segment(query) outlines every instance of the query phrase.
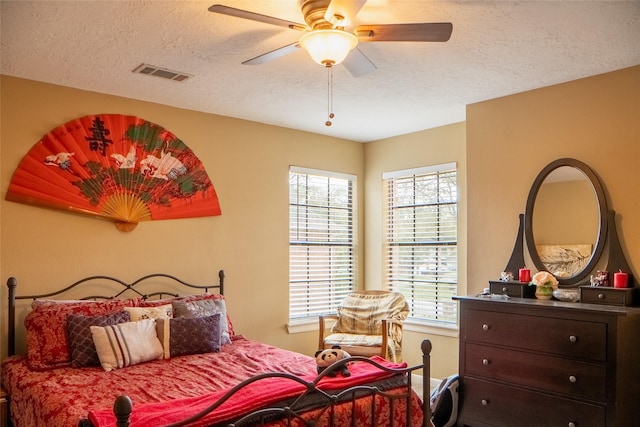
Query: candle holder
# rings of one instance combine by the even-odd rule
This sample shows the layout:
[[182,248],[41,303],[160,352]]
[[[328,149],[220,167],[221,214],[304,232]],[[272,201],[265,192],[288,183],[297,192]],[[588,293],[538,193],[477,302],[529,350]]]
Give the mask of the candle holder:
[[617,271],[619,272],[614,273],[613,278],[613,282],[614,288],[627,288],[629,280],[628,273],[624,272],[621,270]]
[[519,281],[522,282],[530,282],[531,280],[531,273],[529,269],[525,268],[521,268],[520,270],[519,268]]

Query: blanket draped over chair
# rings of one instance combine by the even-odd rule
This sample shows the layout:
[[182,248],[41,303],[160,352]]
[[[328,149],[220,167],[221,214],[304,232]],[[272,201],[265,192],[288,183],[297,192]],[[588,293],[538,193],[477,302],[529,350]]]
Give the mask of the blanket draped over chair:
[[[320,337],[323,348],[329,348],[333,345],[338,345],[350,354],[368,356],[378,354],[392,361],[398,361],[402,359],[402,333],[403,323],[409,312],[409,306],[404,296],[398,292],[376,291],[362,291],[349,294],[337,309],[338,313],[337,319],[331,330],[331,334],[324,338]],[[380,349],[385,343],[387,348]]]

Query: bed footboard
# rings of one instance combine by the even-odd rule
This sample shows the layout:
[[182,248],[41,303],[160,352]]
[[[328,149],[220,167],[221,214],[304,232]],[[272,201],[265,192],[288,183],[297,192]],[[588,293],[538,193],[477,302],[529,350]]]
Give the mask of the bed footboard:
[[132,412],[132,403],[131,399],[127,396],[122,395],[117,397],[114,406],[114,413],[116,417],[116,427],[130,427],[129,418]]
[[[340,368],[342,363],[336,363],[319,375],[317,379],[309,383],[300,378],[287,374],[262,374],[244,381],[232,389],[221,399],[202,412],[182,421],[174,423],[166,427],[177,427],[187,425],[199,419],[212,412],[239,390],[251,383],[266,378],[283,377],[299,383],[305,387],[301,395],[290,399],[286,405],[260,409],[242,417],[228,426],[254,425],[256,420],[260,420],[260,425],[264,425],[266,420],[274,416],[284,417],[291,426],[292,420],[301,421],[307,425],[313,425],[318,420],[305,421],[300,415],[306,409],[298,408],[300,399],[313,393],[317,393],[326,400],[325,406],[321,407],[321,411],[333,410],[333,406],[338,402],[349,402],[354,403],[356,399],[373,395],[380,395],[387,398],[396,399],[404,399],[406,411],[406,425],[411,426],[411,415],[412,407],[411,403],[412,373],[422,368],[422,398],[423,427],[431,426],[431,412],[429,399],[430,391],[430,355],[432,348],[431,340],[425,339],[421,345],[423,364],[403,369],[390,369],[382,366],[364,357],[353,357],[346,359],[345,363],[352,361],[363,361],[374,365],[383,370],[399,376],[406,376],[406,392],[393,396],[381,390],[375,385],[364,384],[329,393],[317,387],[319,380],[325,376]],[[131,399],[124,395],[119,397],[115,400],[113,411],[117,420],[116,427],[129,427],[133,406]],[[375,411],[376,400],[371,398],[371,412]],[[351,396],[348,401],[344,396]],[[376,417],[371,417],[374,422]]]

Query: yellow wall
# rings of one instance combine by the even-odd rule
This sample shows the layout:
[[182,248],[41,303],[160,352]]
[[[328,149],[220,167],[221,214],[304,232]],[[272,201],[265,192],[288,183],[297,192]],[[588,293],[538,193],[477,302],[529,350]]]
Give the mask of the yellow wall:
[[[366,144],[365,149],[365,189],[365,239],[366,243],[365,262],[366,288],[381,289],[383,282],[383,269],[382,246],[383,230],[382,173],[387,172],[424,166],[455,162],[458,170],[459,198],[458,224],[460,293],[466,293],[466,259],[466,180],[465,123],[450,125]],[[420,343],[427,335],[434,345],[431,355],[432,365],[432,377],[442,378],[457,371],[458,341],[456,337],[407,331],[403,339],[403,357],[411,365],[420,363]]]
[[[1,159],[1,259],[2,355],[6,355],[6,320],[6,279],[11,276],[18,277],[20,294],[42,293],[88,275],[105,274],[132,280],[149,273],[164,272],[195,282],[214,282],[221,267],[227,272],[226,296],[236,331],[249,337],[312,355],[317,347],[317,333],[288,335],[285,328],[288,318],[288,166],[293,165],[355,174],[363,182],[363,144],[213,115],[2,76]],[[217,191],[223,214],[216,217],[144,222],[129,234],[117,231],[112,223],[87,217],[10,202],[4,200],[11,175],[22,157],[41,137],[57,126],[77,117],[101,113],[113,113],[137,116],[163,126],[185,142],[202,161]],[[359,205],[364,193],[359,191]]]
[[[0,173],[2,193],[0,205],[0,266],[3,283],[11,275],[19,278],[22,293],[42,292],[87,274],[106,273],[131,279],[150,272],[165,271],[197,281],[211,280],[219,268],[226,268],[228,280],[227,296],[235,329],[249,337],[308,354],[315,352],[317,333],[290,334],[286,333],[288,290],[287,200],[287,172],[289,164],[356,174],[358,178],[360,241],[361,286],[374,289],[382,286],[381,247],[382,229],[381,172],[454,161],[458,164],[460,191],[459,197],[460,285],[462,294],[479,292],[503,270],[512,251],[520,213],[524,212],[528,190],[541,169],[556,158],[573,157],[591,166],[603,181],[611,207],[617,211],[623,248],[635,273],[640,273],[640,222],[633,220],[640,211],[640,172],[640,66],[467,106],[467,122],[363,144],[255,123],[2,76]],[[203,162],[217,190],[223,211],[221,217],[141,223],[131,234],[119,233],[111,223],[4,201],[7,184],[20,159],[38,139],[58,125],[77,117],[97,113],[133,114],[163,126],[183,140]],[[407,331],[403,354],[410,365],[419,363],[419,342],[427,335],[433,342],[432,375],[439,378],[457,371],[458,340],[454,337]],[[6,308],[6,287],[1,285],[2,309]],[[0,345],[5,346],[5,320]]]
[[[623,247],[633,270],[640,275],[640,222],[633,220],[640,211],[640,172],[640,66],[628,69],[479,103],[467,106],[467,122],[366,144],[365,151],[365,195],[366,287],[378,288],[382,282],[382,221],[381,172],[454,161],[458,163],[460,189],[459,230],[460,253],[459,268],[460,294],[475,294],[488,286],[488,280],[497,280],[507,264],[515,243],[519,214],[524,212],[529,189],[537,175],[548,163],[559,158],[572,157],[585,162],[599,175],[610,196],[610,207],[618,212],[618,225]],[[432,354],[432,376],[440,378],[458,371],[458,338],[432,332],[408,332],[405,340],[403,356],[410,362],[416,362],[414,351],[423,337],[429,337],[434,344]]]
[[467,106],[467,124],[468,260],[468,293],[475,293],[487,286],[487,281],[498,279],[507,262],[513,246],[518,225],[518,215],[524,212],[528,193],[532,183],[540,171],[553,160],[566,157],[576,158],[591,167],[599,177],[608,195],[608,206],[617,212],[617,226],[627,258],[636,275],[640,274],[640,223],[637,219],[640,207],[640,66],[630,68]]

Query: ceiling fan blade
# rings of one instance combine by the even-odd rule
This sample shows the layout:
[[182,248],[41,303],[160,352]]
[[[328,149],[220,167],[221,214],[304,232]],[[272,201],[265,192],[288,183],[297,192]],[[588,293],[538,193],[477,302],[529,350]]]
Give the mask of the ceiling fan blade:
[[332,0],[327,9],[325,15],[325,19],[335,27],[344,27],[349,26],[362,7],[363,7],[367,0]]
[[286,55],[291,53],[295,51],[301,47],[298,42],[294,42],[294,43],[284,46],[269,52],[263,54],[242,62],[243,65],[256,65],[264,63]]
[[377,68],[369,58],[359,49],[353,49],[342,63],[347,70],[355,77],[359,77],[372,72],[376,70]]
[[231,7],[219,4],[214,4],[207,9],[211,12],[218,13],[236,17],[260,22],[296,30],[305,31],[309,29],[306,25],[269,16]]
[[399,24],[377,25],[360,25],[354,32],[361,42],[380,41],[404,41],[427,42],[445,42],[449,40],[452,32],[452,23],[416,23],[414,24]]

